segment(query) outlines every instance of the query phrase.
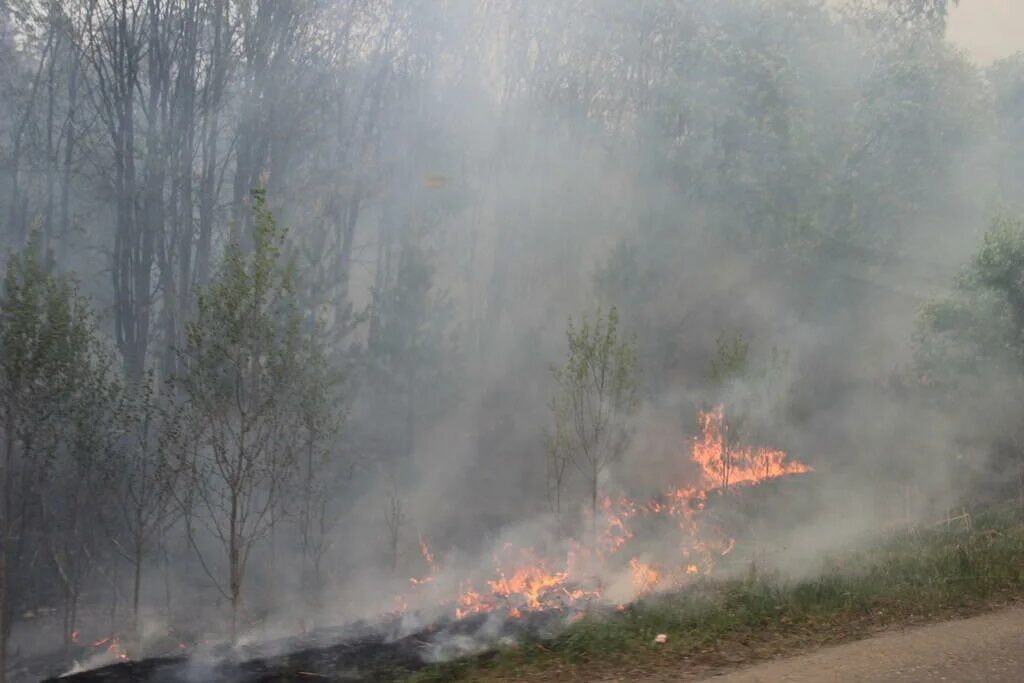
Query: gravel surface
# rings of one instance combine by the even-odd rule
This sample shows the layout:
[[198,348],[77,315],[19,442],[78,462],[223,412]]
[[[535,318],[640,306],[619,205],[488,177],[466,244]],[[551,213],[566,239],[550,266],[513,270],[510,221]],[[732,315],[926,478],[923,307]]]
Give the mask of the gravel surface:
[[706,679],[710,683],[862,683],[908,683],[922,681],[947,681],[951,683],[1024,683],[1024,607],[1016,607],[991,614],[877,635],[864,640],[827,648],[811,653],[765,663]]

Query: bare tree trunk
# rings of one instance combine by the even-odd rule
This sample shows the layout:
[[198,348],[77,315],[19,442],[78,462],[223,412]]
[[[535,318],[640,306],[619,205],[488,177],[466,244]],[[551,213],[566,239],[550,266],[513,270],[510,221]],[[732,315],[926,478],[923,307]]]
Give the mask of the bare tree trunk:
[[63,626],[64,656],[64,660],[69,663],[71,662],[71,654],[70,650],[72,645],[77,622],[77,608],[80,596],[78,587],[70,584],[65,587],[64,604],[64,622]]
[[1019,506],[1022,519],[1024,519],[1024,455],[1022,455],[1020,459],[1019,474]]
[[562,535],[562,524],[561,501],[561,491],[562,485],[560,481],[555,484],[554,501],[554,510],[555,538],[556,542],[561,541]]
[[68,110],[66,126],[63,171],[63,179],[61,187],[60,208],[60,221],[61,243],[63,243],[70,231],[70,194],[72,179],[72,171],[74,156],[74,149],[76,142],[76,124],[78,89],[79,67],[78,54],[76,49],[73,45],[68,48],[69,57],[68,70]]
[[143,654],[142,650],[143,646],[140,615],[140,595],[142,571],[143,548],[142,540],[136,537],[134,546],[133,569],[132,616],[132,636],[139,655]]
[[590,483],[591,485],[591,521],[594,547],[598,548],[599,538],[597,510],[598,506],[598,478],[599,472],[595,461],[592,467]]
[[113,572],[111,582],[112,591],[111,596],[111,603],[109,627],[111,633],[117,632],[118,622],[118,608],[119,599],[118,588],[120,560],[115,554],[113,561]]
[[[24,135],[34,110],[37,95],[45,63],[45,58],[40,63],[35,75],[29,99],[14,136],[14,140],[10,163],[11,167],[10,229],[17,240],[22,239],[26,233],[25,216],[18,210],[22,203],[20,188],[20,163]],[[53,33],[49,32],[47,42],[46,53],[48,53],[53,40]]]
[[911,484],[908,482],[905,486],[905,491],[904,502],[906,526],[909,531],[912,525],[911,518]]
[[[47,89],[46,140],[46,168],[45,183],[46,187],[45,210],[43,224],[43,241],[44,249],[49,249],[53,231],[55,204],[55,191],[58,151],[55,146],[54,133],[56,102],[56,53],[59,40],[52,44],[46,58],[48,62]],[[50,31],[56,33],[56,28],[51,14],[56,10],[51,6],[49,10],[51,17]]]
[[390,567],[392,575],[396,574],[401,530],[405,522],[405,513],[401,497],[393,484],[388,493],[388,507],[386,519],[389,533],[389,555]]
[[214,216],[215,198],[219,116],[215,111],[207,115],[213,119],[205,124],[209,129],[204,137],[203,148],[203,171],[200,192],[198,241],[196,250],[195,283],[202,286],[208,282],[210,274],[210,254]]
[[213,44],[211,58],[213,62],[207,88],[204,92],[204,105],[202,151],[203,164],[200,193],[198,242],[196,252],[195,279],[197,284],[205,285],[210,276],[210,253],[217,185],[216,181],[221,103],[228,57],[224,47],[225,18],[224,13],[226,4],[225,0],[216,0],[213,12]]
[[725,445],[723,453],[723,486],[724,492],[728,493],[730,481],[731,467],[731,448]]
[[72,621],[70,592],[65,588],[64,593],[62,623],[63,649],[63,659],[66,663],[71,661],[71,656],[70,649],[72,640],[71,635],[73,627]]
[[12,477],[13,473],[14,429],[14,422],[10,407],[8,407],[5,416],[3,491],[3,501],[2,546],[0,550],[0,683],[6,683],[8,645],[11,628],[10,581],[11,550],[13,543],[13,486]]
[[232,644],[237,643],[238,631],[238,611],[240,599],[240,555],[238,525],[238,497],[236,491],[231,491],[231,498],[229,544],[229,593],[231,614],[230,637]]
[[161,555],[164,584],[165,609],[168,620],[173,622],[174,613],[172,607],[172,595],[170,575],[170,563],[166,545],[166,538],[161,538]]

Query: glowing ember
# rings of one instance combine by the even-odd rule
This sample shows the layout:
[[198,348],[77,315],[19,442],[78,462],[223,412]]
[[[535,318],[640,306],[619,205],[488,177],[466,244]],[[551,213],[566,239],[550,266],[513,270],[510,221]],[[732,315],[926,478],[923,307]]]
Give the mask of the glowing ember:
[[108,652],[116,657],[120,661],[129,661],[129,656],[122,646],[118,636],[115,634],[114,636],[105,638],[92,642],[91,646],[96,649],[103,648]]

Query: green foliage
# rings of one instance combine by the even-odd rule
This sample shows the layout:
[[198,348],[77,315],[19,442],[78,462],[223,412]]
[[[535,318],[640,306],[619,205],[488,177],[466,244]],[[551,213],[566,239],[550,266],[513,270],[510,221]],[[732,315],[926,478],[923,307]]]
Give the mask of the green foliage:
[[[221,541],[228,570],[226,578],[213,572],[208,561],[203,564],[219,589],[231,601],[235,618],[247,561],[252,548],[269,530],[278,516],[289,512],[287,492],[300,469],[298,455],[329,431],[331,419],[327,395],[336,378],[315,338],[314,330],[304,329],[296,301],[294,264],[285,254],[285,232],[278,227],[260,191],[254,194],[253,249],[247,253],[236,243],[229,245],[221,271],[198,296],[196,318],[187,325],[186,345],[181,353],[184,374],[176,379],[188,409],[185,452],[190,477],[185,510],[190,533],[197,518]],[[191,533],[196,551],[203,554]]]
[[615,414],[628,414],[636,407],[638,378],[635,373],[635,342],[631,339],[620,339],[618,309],[612,306],[606,317],[600,306],[591,319],[586,313],[582,315],[579,326],[574,326],[571,317],[567,325],[568,358],[565,366],[555,372],[560,384],[578,402],[597,401],[609,403],[607,408]]
[[[519,679],[530,673],[564,670],[565,665],[594,667],[591,671],[628,664],[633,670],[662,661],[667,654],[685,657],[720,643],[738,640],[747,644],[760,638],[799,634],[801,646],[834,636],[833,629],[843,632],[843,624],[886,623],[908,617],[941,616],[950,610],[969,609],[996,597],[1019,596],[1024,588],[1024,529],[1008,510],[981,513],[975,530],[945,528],[882,540],[865,549],[846,552],[823,561],[818,576],[792,581],[776,573],[753,570],[747,578],[699,582],[677,593],[649,598],[618,611],[595,610],[550,640],[526,643],[477,660],[465,660],[426,669],[407,678],[412,681]],[[656,634],[669,636],[665,645],[653,645]]]
[[373,416],[370,427],[374,449],[396,461],[409,456],[414,449],[417,427],[437,420],[458,403],[463,375],[459,334],[453,304],[445,292],[437,289],[434,282],[434,267],[425,251],[411,243],[402,245],[393,278],[375,290],[365,357],[366,403]]
[[293,262],[282,257],[285,233],[278,228],[261,192],[256,192],[254,205],[253,250],[247,255],[237,241],[228,245],[221,272],[208,287],[198,293],[196,318],[186,325],[186,343],[184,354],[187,370],[183,377],[183,386],[198,408],[217,412],[235,402],[238,390],[256,392],[243,396],[243,400],[255,398],[255,393],[266,394],[273,388],[292,387],[292,372],[298,368],[301,318],[295,304]]
[[966,269],[957,277],[950,295],[928,303],[919,313],[913,337],[913,372],[924,397],[958,418],[956,436],[962,442],[976,446],[985,455],[985,468],[1017,480],[1020,511],[1024,515],[1024,426],[1021,420],[1021,408],[1024,404],[1024,220],[1002,216],[995,219],[984,237],[980,248]]
[[8,260],[0,302],[0,400],[3,404],[5,427],[26,453],[32,451],[49,458],[54,455],[57,444],[73,438],[86,439],[88,430],[96,426],[94,411],[112,400],[116,391],[107,374],[109,360],[96,329],[91,309],[70,277],[52,274],[38,258],[38,241],[34,238],[26,249]]
[[555,424],[554,436],[548,443],[549,461],[553,463],[572,463],[586,478],[590,487],[592,508],[596,509],[597,490],[601,473],[626,451],[632,432],[629,420],[637,405],[638,376],[636,363],[635,340],[621,337],[618,312],[614,306],[606,314],[599,306],[593,316],[583,314],[577,327],[570,317],[567,328],[568,357],[564,366],[552,369],[560,389],[550,406]]
[[[425,252],[413,245],[406,245],[402,248],[394,283],[376,293],[376,307],[369,352],[375,379],[395,385],[418,399],[417,413],[432,413],[442,406],[451,404],[453,386],[445,387],[445,370],[453,370],[450,356],[455,355],[458,347],[456,334],[451,325],[454,314],[452,304],[444,292],[436,291],[434,285],[434,268]],[[424,395],[427,388],[432,390],[432,396]]]
[[717,384],[722,384],[728,380],[741,377],[748,367],[749,341],[744,339],[741,335],[735,335],[730,342],[722,338],[718,339],[716,343],[716,352],[710,363],[710,372],[712,380]]
[[914,335],[915,369],[919,378],[927,384],[951,387],[962,377],[977,374],[993,364],[1010,363],[1022,371],[1024,360],[1024,221],[999,216],[985,235],[980,249],[964,272],[958,277],[949,296],[928,303],[920,312]]
[[106,483],[101,479],[119,431],[118,416],[120,388],[110,371],[112,356],[100,340],[90,308],[69,276],[53,274],[39,259],[38,236],[34,235],[25,251],[8,259],[0,301],[0,527],[0,582],[0,648],[5,648],[10,629],[11,600],[20,587],[14,585],[26,560],[23,541],[30,519],[46,528],[32,552],[44,555],[55,568],[65,601],[76,601],[98,549],[98,508],[89,504],[91,492]]

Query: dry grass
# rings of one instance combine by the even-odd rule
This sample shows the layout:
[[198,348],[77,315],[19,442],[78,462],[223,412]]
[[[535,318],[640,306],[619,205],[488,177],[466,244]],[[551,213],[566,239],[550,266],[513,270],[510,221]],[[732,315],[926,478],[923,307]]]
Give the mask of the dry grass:
[[[670,670],[674,682],[789,652],[864,636],[893,625],[931,621],[957,615],[975,613],[1024,596],[1024,527],[1013,511],[993,510],[976,516],[972,530],[945,528],[891,539],[861,551],[827,559],[818,577],[794,582],[782,576],[751,571],[745,579],[703,582],[676,593],[641,601],[620,612],[594,611],[550,641],[534,641],[474,658],[431,667],[412,676],[409,681],[636,680]],[[668,634],[667,644],[654,644],[656,634]]]

